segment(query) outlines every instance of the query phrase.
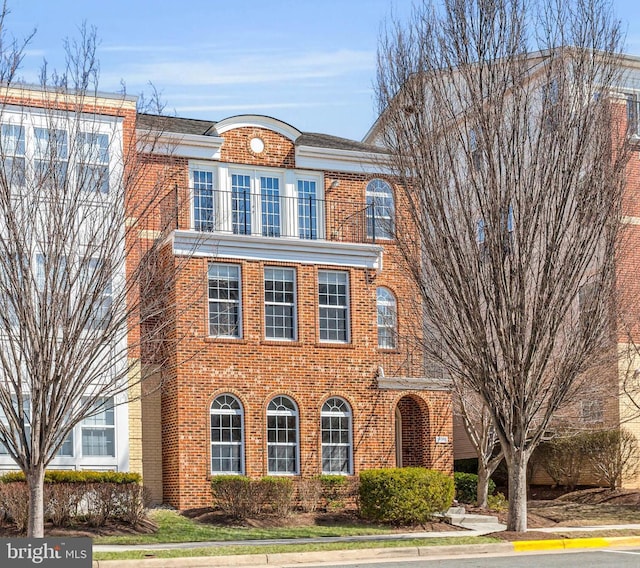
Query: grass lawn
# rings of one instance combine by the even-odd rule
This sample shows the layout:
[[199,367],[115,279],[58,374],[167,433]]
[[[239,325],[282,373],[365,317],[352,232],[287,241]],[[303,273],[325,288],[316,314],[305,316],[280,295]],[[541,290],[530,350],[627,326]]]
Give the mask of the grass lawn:
[[148,544],[215,541],[297,538],[313,537],[387,534],[393,532],[392,528],[386,526],[354,523],[345,525],[327,526],[304,526],[255,528],[224,526],[205,524],[186,518],[175,511],[158,509],[150,512],[149,518],[158,525],[158,531],[152,534],[142,534],[98,537],[94,539],[95,544]]
[[140,559],[152,557],[163,558],[202,556],[214,556],[252,554],[268,554],[292,552],[304,552],[380,548],[414,547],[420,546],[455,545],[464,545],[494,543],[502,541],[489,537],[449,537],[447,538],[420,538],[398,541],[358,542],[274,545],[254,546],[244,546],[234,545],[205,548],[181,549],[145,551],[105,552],[96,552],[92,555],[94,560],[113,560]]

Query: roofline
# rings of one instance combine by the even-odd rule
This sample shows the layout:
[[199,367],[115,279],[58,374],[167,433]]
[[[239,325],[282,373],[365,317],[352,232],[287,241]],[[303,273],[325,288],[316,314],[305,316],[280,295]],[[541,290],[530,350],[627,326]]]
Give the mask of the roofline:
[[219,136],[232,129],[244,127],[262,128],[274,131],[284,136],[294,142],[302,133],[301,131],[289,124],[278,119],[266,115],[246,114],[229,117],[215,123],[205,134],[214,133]]

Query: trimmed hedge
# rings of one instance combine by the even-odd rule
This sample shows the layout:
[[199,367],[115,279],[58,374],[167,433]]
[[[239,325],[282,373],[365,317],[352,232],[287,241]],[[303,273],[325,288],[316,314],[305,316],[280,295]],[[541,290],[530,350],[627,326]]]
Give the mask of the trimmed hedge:
[[419,524],[427,522],[436,513],[445,511],[450,507],[454,496],[454,483],[452,478],[438,471],[422,468],[393,468],[361,471],[359,491],[360,499],[360,515],[366,519],[397,524]]
[[[60,470],[46,471],[44,490],[45,512],[45,520],[57,527],[84,524],[94,527],[102,527],[110,521],[122,522],[135,526],[144,519],[149,499],[148,493],[141,483],[141,475],[133,473]],[[13,524],[19,532],[24,532],[27,526],[29,493],[25,477],[21,472],[11,472],[0,476],[0,518]]]
[[215,505],[227,514],[237,519],[243,519],[268,515],[287,516],[293,508],[294,485],[290,478],[280,477],[265,477],[261,479],[251,479],[245,476],[229,475],[220,475],[211,477],[211,486]]
[[[454,473],[455,495],[455,499],[460,502],[470,504],[476,503],[477,497],[477,490],[478,478],[477,474],[457,472]],[[496,489],[496,484],[489,478],[488,495],[493,495]]]
[[[133,473],[106,471],[92,471],[86,470],[82,471],[70,470],[47,470],[45,473],[45,484],[50,483],[80,483],[84,484],[93,483],[111,483],[120,485],[122,484],[141,483],[142,479],[139,473]],[[10,472],[0,476],[0,483],[5,483],[26,482],[25,474],[21,472]]]

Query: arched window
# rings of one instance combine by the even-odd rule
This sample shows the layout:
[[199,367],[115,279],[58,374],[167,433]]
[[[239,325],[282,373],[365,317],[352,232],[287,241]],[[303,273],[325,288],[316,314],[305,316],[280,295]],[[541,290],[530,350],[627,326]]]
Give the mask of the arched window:
[[322,407],[321,412],[322,454],[322,474],[343,474],[348,475],[352,473],[352,413],[349,405],[344,399],[333,397],[327,400]]
[[380,348],[393,349],[397,347],[397,304],[396,299],[391,291],[383,287],[377,288],[377,315],[378,345]]
[[224,394],[215,398],[211,405],[211,470],[213,474],[223,473],[232,474],[242,474],[244,470],[244,452],[243,411],[242,406],[238,399],[228,394]]
[[268,474],[298,474],[298,410],[296,404],[289,398],[285,396],[276,396],[269,404],[267,410],[267,432]]
[[370,181],[366,188],[367,220],[367,237],[373,239],[391,239],[394,235],[394,206],[393,193],[391,187],[388,183],[381,179],[376,178]]

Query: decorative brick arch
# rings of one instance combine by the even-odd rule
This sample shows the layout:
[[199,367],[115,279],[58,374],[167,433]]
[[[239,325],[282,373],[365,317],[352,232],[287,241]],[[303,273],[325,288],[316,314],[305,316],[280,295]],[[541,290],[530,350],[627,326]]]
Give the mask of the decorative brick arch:
[[396,444],[396,466],[401,467],[431,467],[431,437],[429,408],[426,402],[418,396],[409,394],[404,396],[398,401],[395,412]]

